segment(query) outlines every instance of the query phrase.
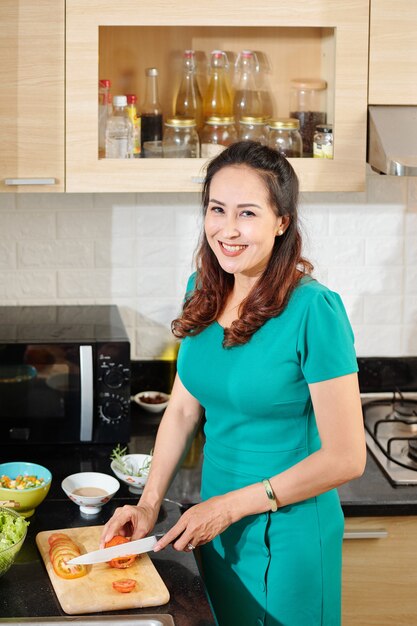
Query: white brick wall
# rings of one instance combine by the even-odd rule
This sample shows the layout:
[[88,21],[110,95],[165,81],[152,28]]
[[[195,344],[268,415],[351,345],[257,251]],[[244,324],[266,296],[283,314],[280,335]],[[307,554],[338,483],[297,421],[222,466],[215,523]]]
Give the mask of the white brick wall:
[[[0,304],[93,304],[114,303],[119,305],[132,342],[132,357],[137,358],[157,358],[174,344],[168,327],[178,312],[187,278],[192,270],[192,259],[201,225],[198,194],[0,194]],[[300,212],[306,255],[314,263],[316,277],[341,294],[355,331],[358,355],[417,355],[417,179],[380,176],[368,170],[366,191],[361,193],[302,194]]]

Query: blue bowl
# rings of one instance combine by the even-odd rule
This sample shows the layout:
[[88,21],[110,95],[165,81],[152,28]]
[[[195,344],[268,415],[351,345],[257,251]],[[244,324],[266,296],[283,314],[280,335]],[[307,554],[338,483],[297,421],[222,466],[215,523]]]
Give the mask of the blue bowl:
[[50,471],[46,468],[36,463],[24,462],[11,462],[0,464],[0,476],[5,475],[14,480],[19,475],[34,475],[39,478],[43,478],[45,482],[40,486],[24,489],[13,489],[0,487],[0,500],[5,501],[10,500],[19,504],[14,509],[24,517],[30,517],[34,512],[36,507],[44,500],[50,489],[52,478]]

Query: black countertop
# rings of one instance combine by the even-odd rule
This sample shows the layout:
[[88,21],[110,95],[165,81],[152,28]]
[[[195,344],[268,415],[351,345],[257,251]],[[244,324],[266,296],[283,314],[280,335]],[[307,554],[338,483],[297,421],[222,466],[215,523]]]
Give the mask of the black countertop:
[[[117,506],[127,503],[130,500],[114,498],[104,506],[100,514],[92,516],[84,516],[69,499],[55,500],[47,498],[38,508],[30,520],[27,537],[15,563],[0,580],[0,623],[3,618],[65,616],[56,596],[35,542],[36,535],[39,531],[104,524]],[[170,547],[159,553],[152,553],[152,561],[165,583],[170,593],[169,603],[159,607],[149,607],[141,609],[118,611],[117,615],[170,614],[174,618],[176,626],[212,626],[214,622],[193,554],[175,551]],[[156,529],[157,533],[165,531],[178,519],[180,512],[177,505],[166,500],[161,510]],[[114,612],[104,612],[94,615],[114,615]]]

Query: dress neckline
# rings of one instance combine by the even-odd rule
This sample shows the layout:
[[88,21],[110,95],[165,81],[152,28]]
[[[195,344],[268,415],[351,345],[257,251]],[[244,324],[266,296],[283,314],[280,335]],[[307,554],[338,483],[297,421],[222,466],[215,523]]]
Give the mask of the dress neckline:
[[[293,291],[294,294],[294,292],[300,285],[310,281],[314,280],[312,276],[308,274],[304,274],[300,279],[298,283],[298,284]],[[214,322],[215,326],[216,325],[223,331],[231,327],[229,326],[224,326],[220,324],[217,319]]]

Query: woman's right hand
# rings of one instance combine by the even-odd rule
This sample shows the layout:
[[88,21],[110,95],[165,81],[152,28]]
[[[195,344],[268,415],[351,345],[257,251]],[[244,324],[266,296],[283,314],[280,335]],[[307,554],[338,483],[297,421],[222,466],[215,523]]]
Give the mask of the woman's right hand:
[[100,538],[100,548],[104,548],[106,543],[112,539],[116,535],[129,536],[132,540],[142,538],[149,534],[153,529],[157,519],[158,513],[155,509],[149,506],[138,504],[137,506],[131,505],[125,505],[116,509],[113,515],[104,526]]

